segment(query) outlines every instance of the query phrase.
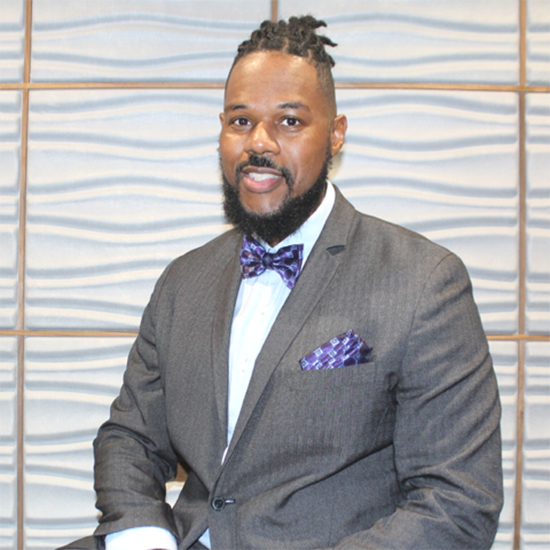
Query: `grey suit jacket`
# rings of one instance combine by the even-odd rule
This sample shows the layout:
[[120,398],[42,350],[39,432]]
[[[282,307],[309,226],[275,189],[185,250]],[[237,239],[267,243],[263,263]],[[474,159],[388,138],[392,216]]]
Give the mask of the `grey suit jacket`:
[[[498,391],[487,345],[464,266],[454,254],[409,231],[359,213],[337,192],[336,204],[291,295],[283,307],[259,355],[224,465],[220,465],[227,438],[228,348],[233,310],[240,282],[239,252],[242,238],[233,230],[174,261],[160,278],[142,320],[139,335],[130,355],[123,388],[95,442],[97,506],[103,513],[96,537],[135,526],[153,525],[166,528],[176,536],[182,549],[192,546],[208,526],[214,549],[330,548],[417,549],[490,548],[502,502]],[[298,361],[321,344],[352,328],[373,350],[368,363],[328,370],[303,371]],[[188,471],[188,479],[173,510],[164,501],[165,482],[174,475],[178,459]]]

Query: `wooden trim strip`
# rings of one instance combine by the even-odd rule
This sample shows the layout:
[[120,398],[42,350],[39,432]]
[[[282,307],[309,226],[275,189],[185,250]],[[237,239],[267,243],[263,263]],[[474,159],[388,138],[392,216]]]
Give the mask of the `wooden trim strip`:
[[518,201],[519,247],[519,298],[518,296],[519,308],[518,331],[521,335],[526,333],[526,282],[527,260],[527,234],[526,230],[527,188],[526,163],[526,98],[524,93],[520,93],[518,105],[519,115],[519,193]]
[[550,92],[550,86],[529,86],[507,85],[480,84],[460,83],[454,83],[406,82],[336,82],[335,89],[359,88],[357,89],[401,89],[424,90],[463,91],[480,91],[503,92],[520,92],[524,91],[540,93],[546,93]]
[[25,5],[25,28],[24,61],[24,83],[30,83],[31,65],[31,55],[32,33],[32,0],[26,0]]
[[[25,325],[25,274],[26,228],[27,180],[29,101],[30,90],[26,86],[30,83],[31,65],[32,21],[32,0],[25,0],[25,34],[24,57],[24,82],[21,123],[20,179],[19,212],[18,257],[18,297],[18,310],[17,325],[19,330],[23,330]],[[16,400],[17,414],[17,538],[18,548],[24,548],[25,544],[24,529],[24,426],[24,387],[25,377],[24,372],[25,340],[23,336],[19,334],[17,345],[17,396]]]
[[[18,330],[4,329],[0,331],[0,336],[47,337],[135,337],[139,334],[137,330],[119,331],[115,330],[111,331],[105,330],[62,330],[26,329]],[[550,341],[550,335],[546,334],[488,334],[487,339],[491,341]]]
[[278,19],[278,0],[271,0],[271,20],[272,22],[277,23]]
[[17,542],[17,548],[25,548],[24,539],[24,458],[23,454],[24,452],[24,349],[25,341],[24,337],[20,336],[17,341],[17,388],[16,405],[17,427],[16,446],[17,452],[16,459],[17,463],[16,468],[16,489],[17,517],[16,522],[17,530],[16,534]]
[[0,336],[45,337],[124,337],[128,336],[132,337],[136,337],[139,331],[119,331],[97,330],[33,330],[25,329],[23,330],[0,330]]
[[29,90],[23,90],[21,129],[21,150],[19,210],[18,261],[17,301],[18,305],[17,326],[18,339],[17,352],[18,359],[17,364],[17,476],[17,532],[18,548],[24,548],[23,540],[24,536],[23,526],[24,522],[24,488],[23,484],[24,472],[23,464],[24,442],[24,338],[23,334],[25,323],[25,261],[26,239],[26,201],[27,189],[26,182],[27,160],[28,124],[29,100]]
[[29,99],[30,94],[29,90],[22,90],[21,136],[20,164],[19,193],[19,212],[18,257],[18,315],[17,326],[21,331],[24,327],[25,268],[26,220],[27,172],[28,131],[29,115]]
[[[221,89],[225,88],[225,82],[181,82],[54,82],[0,83],[0,90],[15,90],[19,89],[26,90],[93,89]],[[540,93],[550,93],[550,86],[531,86],[455,83],[405,82],[335,82],[335,89],[401,89],[424,90],[463,91],[519,92]]]
[[[521,90],[519,94],[518,110],[519,122],[519,260],[519,294],[518,298],[519,306],[518,332],[524,334],[526,327],[526,272],[527,252],[526,229],[526,197],[527,193],[526,158],[526,102],[525,91]],[[523,486],[523,461],[525,382],[525,341],[520,341],[518,352],[518,391],[516,427],[515,501],[514,520],[513,549],[519,550],[521,545],[522,494]],[[521,88],[526,88],[527,22],[527,9],[526,0],[519,0],[519,83]]]
[[550,341],[550,335],[530,335],[526,334],[504,335],[491,335],[487,335],[487,339],[493,341]]
[[221,81],[215,82],[202,81],[192,82],[110,82],[98,82],[42,82],[20,83],[0,83],[0,90],[4,89],[8,90],[19,89],[47,90],[70,89],[223,89],[226,83]]

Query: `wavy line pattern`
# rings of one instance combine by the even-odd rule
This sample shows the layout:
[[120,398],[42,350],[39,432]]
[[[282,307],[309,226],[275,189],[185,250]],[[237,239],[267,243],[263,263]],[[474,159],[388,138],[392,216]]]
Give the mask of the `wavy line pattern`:
[[339,111],[348,114],[348,135],[342,156],[335,164],[332,177],[359,210],[410,228],[458,253],[469,269],[485,329],[489,332],[513,332],[517,330],[518,257],[517,252],[518,227],[517,164],[518,139],[517,134],[517,97],[513,94],[464,93],[363,91],[338,90]]
[[12,329],[16,327],[17,319],[17,273],[18,251],[19,183],[19,173],[21,130],[21,92],[9,91],[1,91],[0,97],[0,246],[0,329]]
[[510,549],[513,547],[515,503],[516,461],[517,443],[516,445],[517,407],[518,389],[517,380],[518,358],[518,345],[514,342],[506,342],[490,341],[490,349],[497,376],[502,407],[501,430],[502,440],[503,468],[505,499],[504,507],[501,513],[497,535],[492,550]]
[[16,499],[17,487],[16,489],[17,456],[16,443],[17,439],[16,385],[17,341],[14,337],[0,337],[0,471],[0,549],[10,549],[16,547],[16,524],[17,520]]
[[222,104],[222,90],[194,92],[105,92],[33,92],[31,96],[29,143],[26,316],[28,328],[137,328],[142,311],[160,271],[175,257],[208,241],[226,228],[221,209],[217,154],[218,117]]
[[225,1],[189,1],[163,0],[161,14],[157,2],[142,0],[118,0],[114,2],[75,2],[71,0],[57,0],[53,10],[49,0],[33,0],[33,24],[32,81],[119,81],[222,80],[226,77],[238,44],[256,27],[258,22],[270,17],[271,0],[239,0],[238,4]]
[[548,427],[548,418],[550,418],[550,344],[546,342],[526,342],[525,410],[525,426],[523,475],[522,510],[522,548],[542,548],[550,546],[550,532],[548,528],[548,513],[550,501],[550,433]]
[[550,97],[546,95],[528,94],[526,105],[526,123],[527,129],[526,142],[527,164],[527,197],[526,220],[527,242],[527,268],[526,277],[527,289],[526,326],[529,333],[550,334],[550,187],[549,183],[550,167]]
[[25,358],[25,450],[24,467],[26,504],[25,539],[29,548],[54,548],[78,537],[91,534],[97,522],[97,511],[94,507],[92,442],[99,426],[108,418],[110,404],[119,391],[127,355],[133,342],[133,338],[48,338],[30,337],[26,339]]
[[[158,274],[170,260],[226,230],[221,211],[216,148],[223,91],[74,90],[70,91],[31,91],[26,260],[26,327],[33,329],[135,329]],[[518,110],[516,94],[490,93],[387,92],[339,90],[339,109],[348,115],[350,126],[345,152],[335,160],[332,177],[358,209],[411,228],[459,253],[469,269],[485,329],[492,334],[518,331]],[[33,0],[31,81],[224,81],[238,43],[269,14],[271,0],[163,0],[161,14],[156,0],[79,1],[67,0]],[[25,338],[25,422],[24,425],[25,548],[55,548],[92,531],[96,524],[92,475],[92,440],[118,390],[132,338]],[[518,84],[518,0],[345,0],[278,0],[280,18],[307,12],[327,20],[327,34],[341,45],[334,49],[336,80]],[[527,333],[550,333],[550,189],[550,106],[547,95],[527,94]],[[550,547],[547,515],[549,486],[550,347],[547,342],[526,342],[526,362],[522,548]],[[0,329],[16,327],[17,250],[21,92],[0,91]],[[16,410],[17,338],[0,336],[0,550],[16,547]],[[518,343],[494,341],[490,342],[503,406],[502,426],[505,503],[493,550],[513,548],[517,399]],[[23,81],[24,0],[0,0],[0,82]],[[550,85],[550,14],[547,0],[528,0],[527,83]],[[176,500],[177,484],[170,484],[169,499]]]
[[0,82],[4,83],[11,82],[23,82],[24,60],[24,42],[25,20],[25,0],[10,0],[2,2],[1,8],[0,31]]
[[[223,230],[215,152],[218,128],[216,100],[221,106],[221,91],[198,95],[191,92],[33,92],[31,99],[28,229],[27,324],[28,328],[134,328],[160,269],[174,257],[199,244]],[[470,268],[485,326],[490,332],[516,331],[517,303],[517,264],[509,260],[517,256],[517,201],[515,156],[517,151],[516,100],[513,94],[471,94],[410,92],[388,93],[340,90],[338,97],[341,111],[350,115],[350,132],[345,151],[333,175],[345,193],[362,210],[405,225],[459,252]],[[178,181],[179,174],[186,174],[181,186]],[[78,128],[80,140],[72,139]],[[197,147],[190,147],[196,134]]]
[[349,0],[340,3],[329,0],[317,0],[313,6],[311,0],[279,0],[279,15],[284,18],[301,13],[310,13],[326,21],[328,25],[327,33],[339,46],[331,53],[336,61],[334,72],[336,80],[347,81],[460,82],[477,83],[518,84],[518,9],[516,0],[498,0],[447,2],[436,0],[409,0],[405,2],[396,0]]
[[550,86],[550,6],[547,0],[527,0],[527,82],[531,85],[539,85]]

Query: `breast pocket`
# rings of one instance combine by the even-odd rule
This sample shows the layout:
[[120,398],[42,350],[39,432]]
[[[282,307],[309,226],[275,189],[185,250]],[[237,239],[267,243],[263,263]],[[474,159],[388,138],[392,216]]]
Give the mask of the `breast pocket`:
[[339,391],[348,392],[356,388],[361,392],[370,392],[375,388],[377,377],[377,369],[376,362],[369,362],[350,366],[345,366],[333,369],[317,370],[305,370],[297,369],[293,372],[286,371],[285,376],[285,380],[286,384],[291,391],[318,393],[324,394],[334,391],[341,392]]
[[309,449],[308,452],[331,453],[337,450],[344,456],[363,452],[371,447],[378,426],[384,417],[390,401],[387,390],[383,388],[382,379],[376,362],[372,362],[353,366],[319,371],[302,371],[298,366],[294,372],[282,371],[277,372],[270,403],[275,407],[270,411],[278,416],[271,417],[272,435],[279,432],[285,434],[285,445],[295,441],[296,448]]

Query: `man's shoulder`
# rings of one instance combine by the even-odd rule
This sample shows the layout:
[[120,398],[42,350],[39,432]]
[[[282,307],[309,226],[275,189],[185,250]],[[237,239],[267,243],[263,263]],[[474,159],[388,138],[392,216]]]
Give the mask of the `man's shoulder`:
[[432,241],[427,237],[421,234],[403,226],[374,216],[357,211],[357,217],[361,230],[369,234],[371,240],[383,239],[391,240],[397,244],[401,244],[407,247],[411,246],[428,249],[432,249],[441,253],[448,253],[449,251],[443,246]]
[[148,308],[155,313],[156,319],[170,320],[175,311],[185,302],[190,309],[203,307],[205,299],[209,299],[214,296],[221,283],[231,283],[240,272],[238,259],[242,238],[236,231],[230,230],[199,247],[192,250],[178,257],[168,264],[155,284]]

